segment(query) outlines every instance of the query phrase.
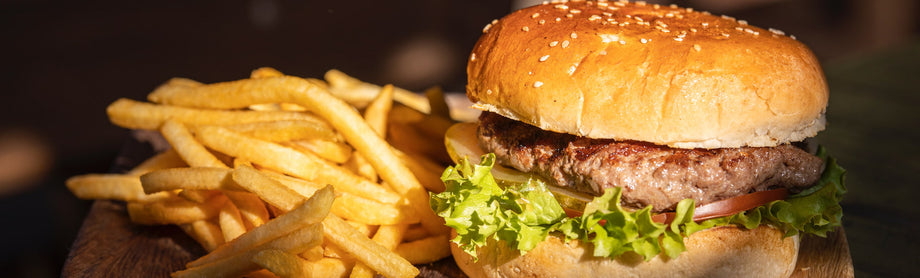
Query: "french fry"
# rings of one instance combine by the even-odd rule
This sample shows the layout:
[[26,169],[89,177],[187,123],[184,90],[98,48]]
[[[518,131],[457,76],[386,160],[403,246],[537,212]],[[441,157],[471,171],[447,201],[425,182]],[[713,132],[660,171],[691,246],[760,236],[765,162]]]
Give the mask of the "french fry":
[[261,251],[251,258],[253,262],[282,278],[296,278],[307,277],[312,270],[309,264],[302,258],[292,254],[276,249],[270,249]]
[[329,125],[323,122],[309,121],[275,121],[271,122],[258,122],[224,126],[233,131],[255,138],[273,142],[283,142],[297,140],[317,139],[324,140],[339,140],[339,137]]
[[328,161],[338,164],[344,163],[351,157],[353,152],[350,146],[342,142],[338,142],[323,140],[299,140],[290,142],[285,145],[304,152],[308,152],[320,157]]
[[445,190],[445,186],[440,178],[443,171],[443,168],[436,163],[423,156],[417,156],[415,157],[409,156],[401,152],[396,152],[402,162],[406,165],[424,187],[428,190],[437,193],[443,192]]
[[414,277],[419,274],[419,270],[406,260],[362,235],[340,218],[334,215],[328,215],[323,222],[324,239],[346,251],[356,259],[376,271],[387,277]]
[[171,120],[166,120],[163,124],[160,130],[164,137],[176,151],[179,155],[189,166],[196,167],[205,167],[228,168],[224,163],[219,160],[209,151],[195,139],[191,133],[184,124]]
[[[388,250],[394,250],[400,243],[409,225],[402,224],[397,225],[384,225],[379,227],[372,240]],[[353,278],[364,277],[373,277],[375,273],[374,271],[362,263],[357,263],[349,276]]]
[[66,185],[71,192],[77,197],[81,199],[104,199],[125,201],[132,202],[147,203],[167,199],[172,195],[168,192],[162,192],[149,194],[145,194],[140,180],[137,176],[117,174],[87,174],[72,177],[67,179]]
[[224,191],[224,193],[228,198],[238,209],[242,218],[244,219],[247,226],[247,230],[260,226],[269,220],[270,215],[268,210],[262,200],[257,195],[247,192]]
[[[330,86],[329,91],[334,93],[334,95],[352,103],[356,106],[362,108],[379,92],[380,86],[364,82],[356,78],[350,76],[338,70],[333,69],[326,72],[324,77]],[[423,96],[401,88],[394,87],[394,100],[421,112],[428,113],[430,110],[427,99]]]
[[177,224],[190,223],[195,221],[208,219],[216,216],[219,212],[221,207],[227,200],[226,196],[219,195],[209,199],[203,203],[198,203],[192,202],[180,197],[171,197],[164,201],[148,203],[128,203],[127,208],[128,214],[132,222],[144,225]]
[[168,118],[190,125],[224,125],[259,122],[293,120],[298,121],[322,121],[310,114],[306,113],[283,111],[236,111],[200,109],[145,103],[123,98],[109,104],[107,111],[110,121],[114,124],[125,128],[136,129],[157,130]]
[[237,183],[233,181],[231,176],[232,170],[225,168],[201,167],[187,167],[185,168],[172,168],[153,171],[139,177],[139,181],[143,187],[143,191],[149,194],[158,192],[178,190],[228,190],[239,191],[246,190]]
[[430,235],[428,231],[423,227],[419,225],[411,225],[407,230],[404,235],[403,237],[403,241],[413,241],[421,239],[429,236]]
[[440,87],[436,86],[428,89],[424,91],[424,94],[427,99],[429,104],[430,110],[428,114],[435,117],[440,117],[444,119],[451,119],[450,110],[445,98],[443,91]]
[[386,134],[387,116],[392,108],[394,85],[385,85],[380,91],[380,92],[367,107],[364,114],[364,119],[368,124],[379,136],[383,136]]
[[320,158],[277,144],[244,136],[220,127],[208,127],[202,126],[196,134],[205,145],[218,151],[237,157],[243,157],[259,165],[280,171],[287,174],[309,180],[321,180],[334,186],[340,191],[346,192],[385,203],[396,203],[402,197],[390,191],[355,175],[340,167],[326,163]]
[[315,247],[307,250],[299,254],[299,256],[309,261],[315,261],[323,258],[324,250],[323,246],[317,246]]
[[334,258],[327,257],[314,261],[309,261],[305,264],[309,266],[311,277],[321,278],[332,277],[346,277],[348,274],[348,270],[351,269],[354,263],[353,260],[348,259]]
[[136,166],[124,174],[134,176],[140,176],[151,171],[169,168],[174,168],[188,166],[185,162],[174,149],[169,149],[153,156]]
[[225,241],[228,242],[243,234],[248,230],[243,219],[242,218],[238,209],[231,201],[222,207],[218,215],[218,223],[222,234]]
[[186,233],[195,240],[207,251],[212,251],[225,242],[223,235],[221,233],[221,229],[218,225],[206,220],[198,220],[193,222],[179,225]]
[[293,209],[304,200],[303,196],[299,196],[296,192],[282,185],[281,183],[266,176],[254,168],[247,166],[242,166],[232,171],[232,177],[235,182],[249,191],[255,194],[268,203],[284,211],[289,211]]
[[250,75],[251,78],[263,78],[272,77],[283,76],[283,73],[276,69],[269,67],[261,67],[252,71]]
[[452,255],[449,246],[449,239],[447,234],[442,234],[414,241],[402,243],[396,247],[395,252],[413,264],[425,264],[434,262]]
[[334,198],[333,188],[328,186],[316,192],[310,199],[303,202],[296,208],[244,234],[232,241],[219,247],[219,248],[200,258],[187,264],[188,267],[192,267],[199,266],[217,261],[232,256],[232,254],[248,250],[305,226],[313,223],[317,223],[327,216]]
[[[340,192],[333,204],[331,211],[332,213],[344,218],[372,225],[384,225],[404,223],[417,223],[419,219],[415,212],[410,210],[401,209],[393,204],[385,204],[358,196],[345,192]],[[262,173],[277,181],[282,185],[302,196],[306,198],[312,196],[316,190],[320,188],[319,184],[314,183],[304,180],[273,173]]]
[[192,267],[187,269],[172,273],[172,277],[235,277],[259,270],[259,266],[252,261],[253,256],[264,250],[278,249],[286,252],[299,253],[319,245],[322,241],[322,235],[323,225],[314,223],[306,225],[295,231],[251,248],[247,250],[234,254],[218,261]]

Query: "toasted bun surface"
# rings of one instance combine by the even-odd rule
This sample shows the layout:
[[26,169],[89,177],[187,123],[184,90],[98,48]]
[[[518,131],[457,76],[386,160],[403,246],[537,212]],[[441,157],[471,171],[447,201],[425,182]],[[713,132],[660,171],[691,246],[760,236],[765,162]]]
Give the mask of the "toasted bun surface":
[[748,25],[742,21],[674,7],[603,1],[552,3],[519,10],[487,26],[469,58],[467,94],[477,108],[494,112],[547,130],[589,137],[644,141],[681,148],[718,148],[748,146],[772,146],[813,136],[825,126],[824,114],[828,96],[826,81],[817,60],[806,46],[776,30],[766,30]]
[[478,262],[452,243],[452,253],[459,267],[470,277],[736,277],[790,277],[795,267],[799,246],[798,236],[784,238],[779,230],[766,226],[761,226],[752,230],[744,230],[727,225],[698,232],[685,239],[687,250],[675,259],[664,259],[660,255],[647,262],[635,253],[627,253],[614,260],[593,257],[590,245],[575,240],[565,243],[559,238],[552,236],[522,257],[517,251],[504,249],[502,244],[494,241],[478,249]]

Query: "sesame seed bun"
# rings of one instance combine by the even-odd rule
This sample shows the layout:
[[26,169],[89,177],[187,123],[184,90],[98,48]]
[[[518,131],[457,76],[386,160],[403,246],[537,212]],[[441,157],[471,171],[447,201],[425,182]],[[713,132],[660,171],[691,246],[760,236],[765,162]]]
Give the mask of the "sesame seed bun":
[[590,245],[576,240],[565,242],[560,238],[552,236],[525,255],[502,248],[502,244],[493,241],[478,249],[478,261],[452,243],[452,253],[459,267],[472,278],[483,277],[790,277],[795,267],[799,246],[798,236],[784,238],[780,231],[767,226],[762,226],[752,230],[744,230],[727,225],[698,232],[685,239],[687,251],[672,259],[659,256],[647,262],[633,252],[614,259],[592,257]]
[[828,88],[818,61],[806,46],[776,30],[767,30],[748,25],[743,21],[671,6],[602,1],[551,3],[519,10],[487,26],[469,58],[467,94],[476,108],[489,111],[551,131],[595,138],[642,141],[679,148],[720,148],[750,146],[773,146],[812,137],[825,126],[824,114],[828,96]]

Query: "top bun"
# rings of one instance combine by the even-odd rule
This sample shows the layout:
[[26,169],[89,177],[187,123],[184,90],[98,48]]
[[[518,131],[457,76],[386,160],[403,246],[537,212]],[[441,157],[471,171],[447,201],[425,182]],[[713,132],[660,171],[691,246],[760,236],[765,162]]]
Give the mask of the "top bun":
[[519,10],[489,24],[474,48],[468,64],[468,95],[476,108],[489,111],[551,131],[588,137],[643,141],[680,148],[722,148],[748,146],[773,146],[805,139],[824,129],[828,89],[818,61],[807,47],[777,30],[766,30],[749,25],[744,21],[681,8],[638,3],[597,1],[548,3]]

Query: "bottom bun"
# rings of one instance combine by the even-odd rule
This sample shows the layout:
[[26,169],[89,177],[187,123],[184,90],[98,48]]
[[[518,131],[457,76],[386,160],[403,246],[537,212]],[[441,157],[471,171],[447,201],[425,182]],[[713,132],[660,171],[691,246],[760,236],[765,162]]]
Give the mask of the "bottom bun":
[[522,257],[518,251],[505,249],[503,245],[491,240],[486,246],[478,248],[478,262],[452,243],[452,253],[459,267],[470,277],[790,277],[795,267],[799,246],[798,236],[783,238],[782,231],[766,226],[761,226],[751,231],[730,226],[724,226],[698,232],[685,239],[687,250],[674,259],[658,256],[649,261],[644,261],[640,255],[630,252],[613,259],[592,257],[592,246],[575,240],[565,243],[558,237],[552,236]]

